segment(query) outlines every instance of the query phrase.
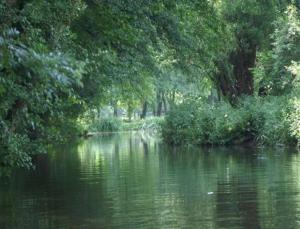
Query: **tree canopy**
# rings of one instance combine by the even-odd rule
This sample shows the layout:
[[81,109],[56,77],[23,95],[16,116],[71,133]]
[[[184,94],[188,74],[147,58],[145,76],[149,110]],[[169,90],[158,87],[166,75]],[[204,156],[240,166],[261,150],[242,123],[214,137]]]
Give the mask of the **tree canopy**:
[[105,105],[109,105],[116,109],[121,106],[126,108],[131,119],[133,110],[138,107],[142,110],[141,117],[145,117],[147,110],[151,109],[156,116],[165,113],[177,104],[195,98],[204,98],[208,101],[226,101],[235,107],[242,96],[295,95],[298,86],[300,53],[300,44],[299,1],[277,0],[256,1],[250,0],[205,0],[201,1],[167,0],[117,0],[113,1],[103,0],[0,0],[0,140],[0,163],[1,167],[20,166],[28,166],[31,153],[44,151],[49,141],[58,141],[74,132],[84,115]]

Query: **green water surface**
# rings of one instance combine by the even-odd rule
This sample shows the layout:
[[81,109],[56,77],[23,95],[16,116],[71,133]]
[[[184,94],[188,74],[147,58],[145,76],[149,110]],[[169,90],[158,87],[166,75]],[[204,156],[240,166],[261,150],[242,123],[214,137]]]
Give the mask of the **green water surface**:
[[0,228],[192,228],[300,228],[300,155],[294,150],[278,149],[228,148],[201,149],[190,147],[173,148],[165,145],[157,138],[144,133],[135,132],[95,137],[85,140],[78,145],[69,144],[45,155],[35,157],[36,171],[15,171],[10,182],[0,181]]

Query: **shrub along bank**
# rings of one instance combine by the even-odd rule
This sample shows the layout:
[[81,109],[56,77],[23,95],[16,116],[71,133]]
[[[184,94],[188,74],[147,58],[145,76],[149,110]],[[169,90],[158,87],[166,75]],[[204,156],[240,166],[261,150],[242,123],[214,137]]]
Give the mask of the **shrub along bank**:
[[123,120],[116,118],[113,117],[109,118],[95,119],[87,128],[87,132],[91,134],[93,133],[102,132],[114,132],[123,131],[142,130],[156,130],[156,131],[160,130],[164,119],[163,117],[154,117],[143,119],[128,121],[121,121]]
[[213,105],[198,101],[188,102],[177,106],[166,116],[162,131],[162,135],[165,141],[174,144],[184,144],[188,143],[200,145],[223,145],[236,144],[253,143],[269,145],[294,145],[300,142],[300,105],[299,100],[292,96],[282,96],[278,97],[270,96],[268,97],[247,97],[240,99],[236,107],[232,107],[229,103],[224,102],[220,102]]

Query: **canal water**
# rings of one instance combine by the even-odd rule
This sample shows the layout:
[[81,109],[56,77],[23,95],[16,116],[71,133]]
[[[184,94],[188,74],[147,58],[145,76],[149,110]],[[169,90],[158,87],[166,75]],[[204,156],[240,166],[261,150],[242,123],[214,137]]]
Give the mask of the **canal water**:
[[78,144],[71,144],[59,147],[48,155],[40,155],[35,158],[36,167],[34,171],[16,171],[9,182],[1,180],[0,187],[0,228],[131,228],[266,228],[300,228],[300,154],[291,149],[216,148],[212,149],[185,147],[174,148],[163,144],[159,138],[143,133],[134,132],[89,138]]

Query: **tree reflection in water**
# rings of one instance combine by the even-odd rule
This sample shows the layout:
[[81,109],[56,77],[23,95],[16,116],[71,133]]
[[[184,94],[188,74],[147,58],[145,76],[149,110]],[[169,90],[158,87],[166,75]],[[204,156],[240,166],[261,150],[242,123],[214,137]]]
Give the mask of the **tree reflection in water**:
[[0,183],[0,223],[5,228],[84,228],[205,228],[264,228],[299,227],[300,167],[299,155],[291,150],[281,150],[241,148],[218,148],[172,147],[162,144],[159,138],[135,132],[111,135],[99,136],[86,140],[81,143],[58,148],[48,155],[36,156],[37,169],[29,172],[16,171],[10,183]]

